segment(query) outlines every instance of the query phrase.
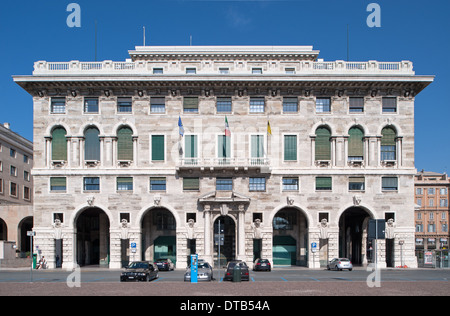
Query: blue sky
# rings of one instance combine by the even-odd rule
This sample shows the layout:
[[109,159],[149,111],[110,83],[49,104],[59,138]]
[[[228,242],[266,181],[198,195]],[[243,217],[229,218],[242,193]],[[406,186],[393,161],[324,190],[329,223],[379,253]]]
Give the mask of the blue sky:
[[[144,1],[132,0],[125,1],[113,0],[25,0],[21,1],[2,1],[0,8],[0,83],[0,122],[10,122],[12,130],[32,140],[32,98],[12,81],[12,75],[28,75],[32,73],[34,62],[38,60],[57,61],[68,61],[72,60],[91,61],[95,60],[95,20],[98,28],[97,59],[121,61],[129,57],[127,51],[143,43],[142,27],[146,27],[146,45],[189,45],[191,35],[193,45],[311,45],[320,52],[319,58],[327,60],[347,60],[347,25],[349,25],[350,47],[349,58],[353,61],[365,61],[369,60],[390,61],[412,60],[417,75],[436,75],[435,81],[416,97],[415,125],[416,141],[415,145],[416,169],[450,173],[450,102],[447,93],[450,87],[450,0],[295,0],[283,1],[255,0],[251,1],[235,0],[148,0]],[[367,5],[372,2],[379,4],[381,9],[381,28],[371,28],[366,25]],[[81,28],[69,28],[65,22],[69,14],[65,9],[73,1],[81,6]]]

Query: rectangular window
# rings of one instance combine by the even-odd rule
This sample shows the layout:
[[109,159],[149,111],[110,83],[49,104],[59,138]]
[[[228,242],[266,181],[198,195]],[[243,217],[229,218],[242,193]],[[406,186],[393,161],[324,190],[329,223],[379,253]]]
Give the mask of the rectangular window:
[[17,184],[12,182],[10,182],[10,195],[14,197],[18,197],[17,188]]
[[397,98],[395,97],[383,97],[382,100],[382,112],[385,113],[393,113],[397,112]]
[[197,177],[184,177],[183,180],[183,190],[186,191],[198,191],[200,190],[199,185],[199,178]]
[[3,194],[4,193],[3,189],[4,187],[4,183],[3,179],[0,178],[0,194]]
[[[262,158],[265,156],[264,147],[264,136],[262,135],[251,135],[251,158]],[[262,162],[255,161],[255,163],[260,163]]]
[[13,176],[17,176],[17,169],[16,167],[11,165],[10,168],[10,175]]
[[448,205],[448,200],[446,199],[440,199],[440,207],[447,207]]
[[[229,136],[222,135],[218,135],[218,158],[227,158],[231,158],[231,137]],[[226,159],[224,159],[225,162]]]
[[360,113],[364,112],[364,97],[350,97],[349,100],[349,112],[352,113]]
[[186,68],[186,74],[196,74],[196,68]]
[[299,179],[296,177],[287,177],[282,179],[282,190],[285,191],[298,191],[299,189]]
[[24,171],[24,180],[26,181],[30,181],[30,173],[28,171]]
[[231,97],[217,97],[217,103],[216,105],[217,109],[217,113],[231,113],[232,111],[232,102]]
[[152,135],[152,161],[164,161],[165,157],[165,152],[164,135]]
[[150,191],[166,191],[166,178],[164,177],[151,177],[150,180]]
[[423,224],[417,224],[416,227],[416,232],[420,233],[423,232]]
[[30,188],[25,186],[24,187],[24,193],[23,198],[26,200],[30,200]]
[[349,180],[349,191],[364,191],[365,189],[365,178],[363,177],[350,177]]
[[330,113],[331,111],[331,99],[329,98],[325,98],[320,97],[316,98],[316,113]]
[[298,98],[296,97],[283,97],[283,113],[294,113],[298,112]]
[[418,198],[416,203],[420,206],[422,206],[422,199],[419,198],[419,200]]
[[398,178],[396,177],[382,177],[382,190],[385,191],[397,191],[398,189]]
[[429,218],[430,220],[434,220],[434,213],[432,212],[429,213]]
[[434,233],[435,231],[435,224],[428,224],[428,232],[430,233]]
[[262,68],[252,68],[252,74],[262,74],[263,72],[262,73]]
[[163,74],[163,68],[153,68],[153,74]]
[[117,191],[133,191],[133,178],[131,177],[117,177]]
[[229,68],[219,68],[219,73],[222,74],[229,74]]
[[254,178],[250,177],[249,180],[249,191],[265,191],[266,187],[266,178],[262,177],[256,177]]
[[10,151],[10,157],[15,158],[16,158],[16,151],[15,150],[11,148]]
[[423,193],[423,189],[421,188],[416,188],[416,194],[418,195],[422,195]]
[[316,191],[331,191],[332,189],[332,178],[330,177],[316,177]]
[[198,157],[198,136],[196,135],[185,135],[185,148],[184,152],[185,156],[185,159],[189,160],[190,158],[190,161],[193,165],[196,161]]
[[217,178],[216,181],[216,190],[219,191],[232,191],[233,187],[233,182],[232,178]]
[[131,113],[132,111],[132,98],[130,97],[122,97],[117,99],[117,112],[120,113]]
[[265,111],[265,101],[264,97],[251,97],[250,100],[250,113],[264,113]]
[[442,195],[446,195],[447,193],[447,188],[441,188],[440,191],[441,196]]
[[183,109],[185,113],[198,113],[198,103],[199,105],[198,97],[184,97],[183,100]]
[[429,188],[428,191],[428,195],[435,195],[435,188]]
[[295,68],[285,68],[285,73],[288,74],[295,74]]
[[86,177],[82,180],[84,181],[84,185],[83,187],[84,191],[100,191],[100,178],[98,177]]
[[84,113],[99,113],[99,99],[97,98],[85,98],[84,103]]
[[429,204],[430,207],[434,206],[434,199],[430,199],[428,200]]
[[23,155],[23,162],[26,164],[30,163],[29,162],[29,157],[27,155]]
[[65,177],[51,177],[50,180],[50,191],[66,191],[67,187],[66,182],[67,181]]
[[381,161],[391,161],[396,160],[396,146],[385,145],[381,145]]
[[297,159],[297,136],[295,135],[284,135],[284,160],[287,161],[296,161]]
[[66,109],[66,99],[63,97],[53,97],[55,98],[51,98],[51,113],[58,114],[64,114]]
[[150,103],[150,112],[153,113],[165,113],[165,98],[163,97],[152,97]]

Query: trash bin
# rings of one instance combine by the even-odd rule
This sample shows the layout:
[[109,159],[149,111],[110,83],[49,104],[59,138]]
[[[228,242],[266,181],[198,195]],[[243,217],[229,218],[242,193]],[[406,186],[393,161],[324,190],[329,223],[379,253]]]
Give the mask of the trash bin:
[[32,268],[35,269],[36,269],[37,259],[37,254],[33,254],[32,257]]
[[238,265],[237,263],[233,269],[233,282],[241,282],[241,268],[239,264]]

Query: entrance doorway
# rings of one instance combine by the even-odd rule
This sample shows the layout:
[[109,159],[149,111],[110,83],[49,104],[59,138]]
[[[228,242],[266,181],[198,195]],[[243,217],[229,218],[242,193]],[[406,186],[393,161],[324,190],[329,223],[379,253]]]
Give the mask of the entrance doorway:
[[[339,221],[339,256],[342,257],[348,258],[356,265],[361,265],[367,257],[367,233],[367,224],[371,214],[359,207],[351,207],[342,214]],[[365,237],[363,241],[363,236]]]
[[76,221],[77,233],[77,263],[81,266],[90,265],[109,266],[109,261],[110,248],[109,241],[109,231],[110,225],[108,217],[101,209],[93,207],[85,210],[79,215]]
[[21,253],[26,253],[30,252],[31,254],[31,246],[30,237],[27,236],[27,231],[32,231],[33,227],[33,217],[29,216],[31,217],[26,217],[20,221],[18,227],[19,241],[18,245]]
[[147,211],[142,220],[142,256],[143,260],[151,261],[155,261],[159,259],[166,258],[170,259],[176,265],[176,220],[172,213],[168,209],[161,207],[157,208],[154,208]]
[[[235,260],[236,248],[236,226],[234,220],[229,216],[220,216],[215,220],[214,225],[214,260],[215,266],[218,266],[220,257],[220,265],[225,266],[230,260]],[[219,254],[219,247],[220,249],[220,256]]]
[[274,265],[292,265],[307,266],[308,258],[307,246],[308,244],[308,225],[306,216],[301,210],[291,207],[286,207],[277,212],[273,219],[273,255]]

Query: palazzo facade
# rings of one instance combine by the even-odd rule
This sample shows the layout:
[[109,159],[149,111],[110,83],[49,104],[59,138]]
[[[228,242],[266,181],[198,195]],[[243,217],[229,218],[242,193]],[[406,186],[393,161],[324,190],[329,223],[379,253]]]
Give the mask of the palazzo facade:
[[[144,46],[129,52],[130,58],[123,62],[55,62],[37,61],[32,76],[14,76],[14,81],[33,96],[34,120],[34,244],[46,258],[50,267],[72,268],[77,265],[97,265],[119,268],[133,260],[154,260],[171,257],[177,268],[185,269],[189,254],[195,253],[215,266],[234,259],[244,260],[251,266],[255,258],[267,258],[275,265],[300,265],[312,268],[323,267],[333,257],[349,257],[355,265],[365,265],[377,259],[382,266],[398,266],[400,262],[416,268],[414,208],[414,98],[433,80],[432,76],[416,76],[411,62],[363,62],[323,61],[311,46]],[[367,237],[368,219],[383,219],[387,222],[386,239],[372,240]]]

